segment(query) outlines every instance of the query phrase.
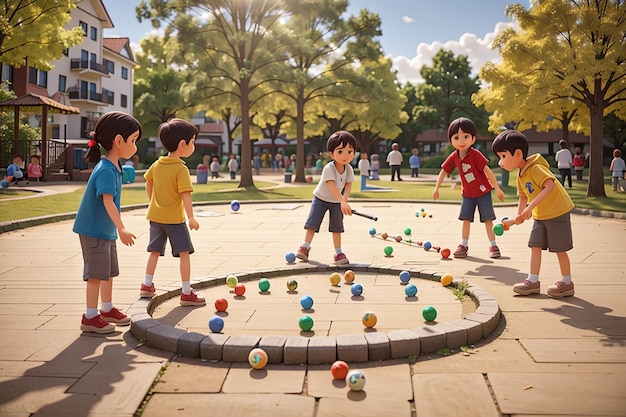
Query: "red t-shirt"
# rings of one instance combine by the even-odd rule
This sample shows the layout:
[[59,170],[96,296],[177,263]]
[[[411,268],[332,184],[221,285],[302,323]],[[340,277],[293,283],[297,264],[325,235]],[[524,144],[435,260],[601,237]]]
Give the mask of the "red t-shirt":
[[462,196],[469,198],[477,198],[488,193],[493,188],[484,172],[484,169],[489,160],[479,151],[471,147],[466,157],[461,160],[458,151],[453,152],[442,164],[441,168],[448,173],[451,173],[455,167],[458,169],[460,178],[462,183]]

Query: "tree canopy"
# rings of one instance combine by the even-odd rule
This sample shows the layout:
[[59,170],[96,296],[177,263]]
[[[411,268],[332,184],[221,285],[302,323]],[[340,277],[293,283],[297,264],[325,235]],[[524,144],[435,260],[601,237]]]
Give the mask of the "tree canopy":
[[28,65],[43,70],[49,70],[51,67],[50,63],[60,58],[67,48],[80,44],[83,40],[84,33],[82,29],[78,27],[67,30],[63,28],[71,19],[70,11],[77,6],[78,0],[31,0],[27,1],[5,0],[0,2],[0,62],[17,67]]

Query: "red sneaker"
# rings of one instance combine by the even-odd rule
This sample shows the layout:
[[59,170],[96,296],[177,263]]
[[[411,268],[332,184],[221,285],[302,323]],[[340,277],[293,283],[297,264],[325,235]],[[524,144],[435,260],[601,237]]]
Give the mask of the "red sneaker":
[[106,322],[100,314],[91,319],[87,319],[83,313],[80,329],[81,327],[81,331],[88,332],[93,332],[102,334],[111,333],[115,331],[115,326]]
[[455,258],[463,258],[467,257],[468,251],[468,246],[465,246],[460,244],[457,248],[453,255],[454,255]]
[[131,322],[130,318],[114,306],[109,312],[105,312],[102,310],[100,310],[100,314],[106,322],[115,324],[121,326],[125,326],[130,324]]
[[140,293],[140,297],[143,298],[150,298],[154,297],[155,293],[155,288],[153,283],[149,287],[142,283],[141,286]]
[[345,265],[349,264],[349,261],[344,253],[341,253],[334,255],[334,261],[336,265]]
[[194,293],[193,289],[189,295],[185,295],[184,293],[181,293],[180,300],[180,305],[183,306],[205,306],[206,302],[204,298],[198,297],[198,295]]
[[299,259],[305,262],[308,262],[308,259],[310,248],[305,248],[304,246],[300,246],[298,250],[296,256]]

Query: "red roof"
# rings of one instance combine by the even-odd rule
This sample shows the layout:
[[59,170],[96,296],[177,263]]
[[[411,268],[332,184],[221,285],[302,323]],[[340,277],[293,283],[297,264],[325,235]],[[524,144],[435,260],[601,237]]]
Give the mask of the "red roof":
[[222,123],[205,123],[198,126],[199,130],[199,133],[220,133],[220,134],[224,131]]
[[133,54],[131,49],[129,45],[131,40],[127,37],[113,37],[111,38],[103,38],[103,46],[108,49],[118,54],[123,56],[122,53],[123,50],[126,49],[128,53],[131,60],[134,60]]

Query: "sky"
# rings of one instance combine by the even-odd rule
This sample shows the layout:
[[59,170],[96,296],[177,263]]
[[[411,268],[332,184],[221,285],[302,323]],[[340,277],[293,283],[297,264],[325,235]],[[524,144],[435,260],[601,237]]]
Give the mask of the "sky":
[[[423,65],[432,65],[432,57],[442,48],[452,51],[456,55],[467,55],[475,76],[486,62],[498,60],[498,54],[489,48],[498,32],[512,24],[505,14],[506,5],[517,2],[513,0],[350,0],[347,14],[358,15],[360,10],[366,8],[380,15],[382,34],[379,40],[383,47],[384,53],[392,59],[401,83],[411,82],[415,84],[421,82],[419,71]],[[135,9],[140,0],[103,0],[115,27],[104,31],[105,37],[130,37],[132,50],[137,51],[141,40],[153,30],[149,22],[139,23],[136,19]],[[527,8],[530,0],[516,0]]]

